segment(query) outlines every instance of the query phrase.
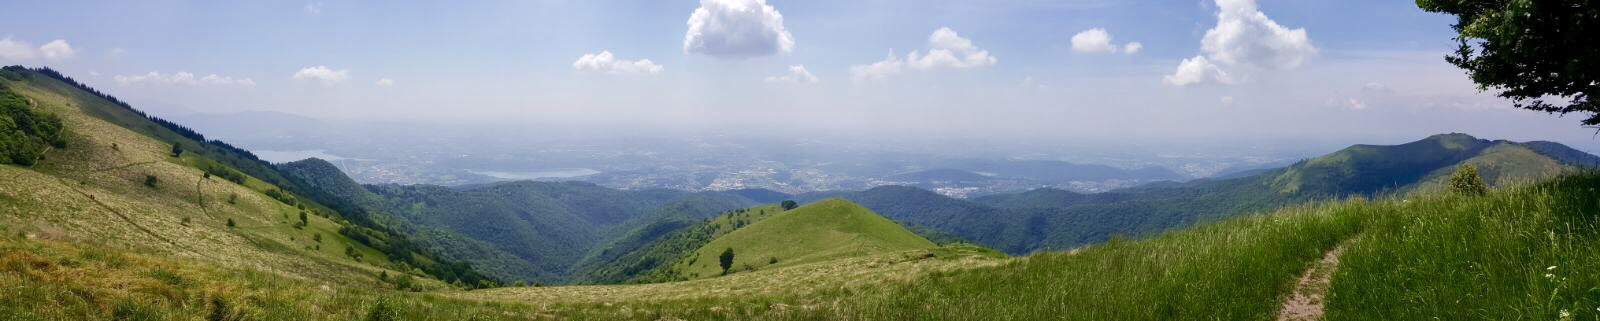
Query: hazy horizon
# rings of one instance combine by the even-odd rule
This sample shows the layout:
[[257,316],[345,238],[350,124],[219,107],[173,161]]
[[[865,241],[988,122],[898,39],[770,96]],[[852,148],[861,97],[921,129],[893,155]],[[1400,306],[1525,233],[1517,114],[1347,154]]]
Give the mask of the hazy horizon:
[[322,1],[234,4],[189,1],[20,3],[0,15],[0,64],[49,66],[161,116],[273,111],[332,121],[549,128],[598,135],[627,130],[671,132],[764,132],[795,138],[823,135],[964,141],[998,140],[1111,146],[1132,142],[1326,141],[1332,143],[1396,143],[1447,132],[1466,132],[1486,139],[1551,140],[1592,152],[1600,150],[1594,130],[1578,126],[1577,120],[1512,109],[1508,102],[1478,91],[1462,72],[1442,59],[1453,46],[1450,17],[1415,10],[1409,2],[1191,1],[1126,2],[1122,1],[827,1],[815,2],[706,0],[702,1],[546,1],[511,3],[429,4]]

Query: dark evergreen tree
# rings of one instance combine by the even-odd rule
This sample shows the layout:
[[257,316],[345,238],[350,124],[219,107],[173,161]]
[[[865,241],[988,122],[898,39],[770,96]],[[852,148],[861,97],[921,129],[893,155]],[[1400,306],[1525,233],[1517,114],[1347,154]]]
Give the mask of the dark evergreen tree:
[[725,275],[727,274],[733,263],[735,255],[732,248],[728,248],[719,255],[719,265],[722,270],[722,274]]

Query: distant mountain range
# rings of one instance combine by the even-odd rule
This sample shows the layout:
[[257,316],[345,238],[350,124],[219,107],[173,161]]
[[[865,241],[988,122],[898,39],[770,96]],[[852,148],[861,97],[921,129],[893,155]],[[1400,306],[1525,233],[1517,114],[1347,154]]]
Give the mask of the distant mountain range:
[[[454,188],[422,185],[356,185],[327,163],[314,160],[282,165],[286,172],[300,173],[307,162],[319,164],[315,175],[332,176],[342,184],[329,190],[350,191],[375,211],[384,213],[405,225],[431,231],[414,235],[436,253],[479,253],[447,257],[471,262],[495,276],[544,282],[618,282],[641,277],[627,273],[593,274],[620,261],[650,256],[652,242],[683,242],[668,237],[674,232],[716,221],[709,219],[721,212],[790,199],[809,202],[832,198],[848,199],[901,224],[931,240],[966,241],[1014,254],[1079,246],[1104,241],[1116,235],[1134,236],[1308,201],[1360,196],[1391,195],[1438,184],[1458,165],[1476,165],[1491,187],[1544,178],[1571,169],[1600,163],[1600,158],[1554,143],[1481,140],[1464,134],[1445,134],[1395,146],[1359,145],[1287,166],[1232,178],[1160,183],[1103,193],[1087,194],[1049,188],[961,200],[913,186],[885,186],[857,192],[821,192],[794,195],[759,189],[695,193],[667,190],[618,190],[580,182],[512,182]],[[989,176],[955,170],[932,170],[905,174],[907,178],[956,181],[985,179]],[[634,269],[633,273],[648,273],[651,269]]]

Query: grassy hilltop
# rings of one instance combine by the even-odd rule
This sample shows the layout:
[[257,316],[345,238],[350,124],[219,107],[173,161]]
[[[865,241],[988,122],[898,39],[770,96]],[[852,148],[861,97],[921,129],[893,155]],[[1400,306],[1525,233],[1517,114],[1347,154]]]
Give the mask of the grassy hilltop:
[[716,239],[696,250],[680,269],[691,278],[716,276],[723,272],[717,259],[725,250],[732,249],[735,255],[729,272],[782,267],[835,259],[934,248],[934,244],[914,234],[895,223],[851,202],[840,199],[831,199],[810,204],[763,219]]

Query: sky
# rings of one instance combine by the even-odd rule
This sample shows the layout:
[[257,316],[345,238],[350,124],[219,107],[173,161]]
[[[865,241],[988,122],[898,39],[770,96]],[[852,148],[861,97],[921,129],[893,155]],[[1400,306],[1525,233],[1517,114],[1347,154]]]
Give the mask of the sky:
[[1444,132],[1464,132],[1492,139],[1553,140],[1591,151],[1600,150],[1593,129],[1578,127],[1578,119],[1510,109],[1509,103],[1481,91],[1442,57],[1453,48],[1452,17],[1420,11],[1409,1],[1218,0],[1152,1],[1098,0],[946,0],[418,1],[56,1],[11,2],[0,14],[0,63],[51,67],[157,114],[275,111],[325,119],[581,128],[609,131],[652,128],[870,135],[970,140],[1115,141],[1227,141],[1253,138],[1343,140],[1366,143],[1396,143]]

